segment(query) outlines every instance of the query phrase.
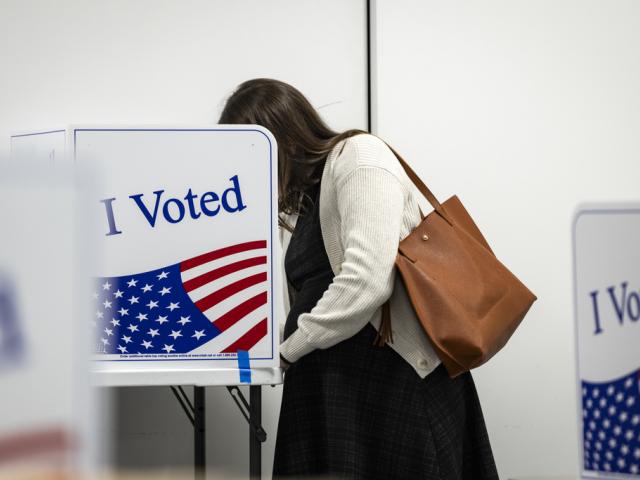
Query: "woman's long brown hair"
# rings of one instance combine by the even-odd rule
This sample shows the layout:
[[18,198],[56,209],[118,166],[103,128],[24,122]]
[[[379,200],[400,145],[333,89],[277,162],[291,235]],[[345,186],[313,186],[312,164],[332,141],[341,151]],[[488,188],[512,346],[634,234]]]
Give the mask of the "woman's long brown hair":
[[[363,130],[353,129],[338,133],[329,128],[304,95],[294,87],[279,80],[264,78],[259,78],[242,82],[228,99],[219,119],[219,124],[254,124],[263,126],[273,134],[278,144],[278,211],[288,214],[294,213],[301,214],[304,209],[304,202],[308,188],[320,181],[324,164],[328,155],[338,142],[347,137],[367,132]],[[279,217],[279,224],[290,231],[291,227]]]

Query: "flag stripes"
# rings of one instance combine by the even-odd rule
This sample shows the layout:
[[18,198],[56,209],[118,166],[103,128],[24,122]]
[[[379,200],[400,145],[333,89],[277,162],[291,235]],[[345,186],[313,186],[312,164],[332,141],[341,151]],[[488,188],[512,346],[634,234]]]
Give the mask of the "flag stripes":
[[268,334],[268,300],[267,279],[268,258],[266,254],[267,242],[260,240],[229,245],[160,269],[125,276],[100,278],[93,296],[96,308],[96,318],[93,322],[98,338],[96,342],[98,353],[134,355],[148,353],[176,354],[193,352],[214,354],[252,348]]

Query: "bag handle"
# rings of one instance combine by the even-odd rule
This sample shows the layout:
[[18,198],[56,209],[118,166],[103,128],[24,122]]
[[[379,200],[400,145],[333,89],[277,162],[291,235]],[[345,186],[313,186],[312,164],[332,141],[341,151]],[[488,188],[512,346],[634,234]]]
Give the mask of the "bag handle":
[[[400,155],[400,154],[393,149],[389,144],[385,142],[388,147],[394,154],[407,174],[409,178],[422,194],[434,208],[437,213],[453,227],[453,223],[449,217],[444,211],[442,206],[435,196],[415,172]],[[425,218],[423,213],[419,206],[421,219]]]

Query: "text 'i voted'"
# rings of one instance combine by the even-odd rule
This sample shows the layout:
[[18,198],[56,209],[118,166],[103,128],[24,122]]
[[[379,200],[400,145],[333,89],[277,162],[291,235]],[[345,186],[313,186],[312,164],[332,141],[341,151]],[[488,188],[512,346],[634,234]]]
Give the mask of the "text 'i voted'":
[[[126,208],[133,208],[141,215],[152,229],[162,220],[170,224],[177,224],[186,219],[196,220],[209,217],[214,217],[224,211],[230,213],[240,212],[247,207],[243,202],[238,175],[234,175],[230,179],[232,186],[224,190],[220,195],[213,191],[207,191],[201,194],[195,194],[190,187],[183,197],[172,196],[163,189],[155,190],[151,194],[139,193],[129,195],[126,204]],[[104,204],[108,229],[107,236],[120,234],[124,232],[118,229],[117,213],[121,207],[116,197],[99,200]]]

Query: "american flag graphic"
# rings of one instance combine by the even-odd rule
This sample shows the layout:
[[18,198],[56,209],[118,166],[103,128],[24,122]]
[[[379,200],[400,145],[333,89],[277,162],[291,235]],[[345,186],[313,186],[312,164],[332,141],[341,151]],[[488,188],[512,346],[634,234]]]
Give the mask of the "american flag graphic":
[[266,240],[259,240],[227,246],[172,265],[145,272],[122,276],[98,278],[93,296],[95,311],[92,323],[96,336],[96,354],[184,354],[192,352],[207,344],[206,353],[226,353],[249,350],[268,334],[268,309]]
[[24,345],[20,323],[17,312],[17,299],[14,286],[8,275],[0,271],[0,370],[9,365],[13,365],[19,362],[24,356]]
[[610,382],[600,383],[593,383],[582,381],[582,398],[584,461],[584,470],[615,473],[636,474],[640,473],[640,369],[628,375]]
[[72,453],[79,447],[75,433],[63,426],[38,429],[25,429],[0,436],[0,466],[7,463],[29,460],[34,460],[38,457],[44,458],[60,467],[64,464],[65,459],[70,460],[67,455]]

